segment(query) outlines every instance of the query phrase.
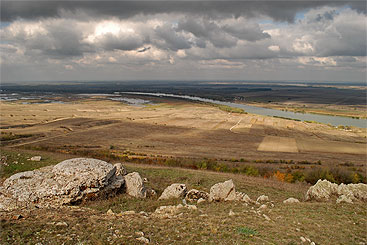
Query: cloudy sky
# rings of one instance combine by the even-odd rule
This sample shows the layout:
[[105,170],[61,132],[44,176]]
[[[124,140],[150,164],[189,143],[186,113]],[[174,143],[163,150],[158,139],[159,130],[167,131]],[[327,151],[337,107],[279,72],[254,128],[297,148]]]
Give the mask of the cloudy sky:
[[336,81],[366,81],[366,1],[165,1],[5,1],[1,0],[0,48],[1,82],[88,80],[156,80],[160,79],[189,80],[293,80]]

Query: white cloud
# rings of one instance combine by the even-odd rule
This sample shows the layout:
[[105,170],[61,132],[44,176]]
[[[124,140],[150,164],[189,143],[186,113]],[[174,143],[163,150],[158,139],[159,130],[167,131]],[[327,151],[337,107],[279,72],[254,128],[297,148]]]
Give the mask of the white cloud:
[[[68,13],[69,18],[47,18],[39,20],[16,20],[0,30],[1,40],[0,46],[1,54],[1,65],[8,67],[40,67],[50,74],[55,70],[61,72],[78,72],[83,76],[81,69],[92,69],[96,67],[111,68],[118,75],[122,67],[131,71],[144,72],[152,68],[163,73],[170,69],[180,70],[197,68],[217,70],[222,68],[228,70],[234,69],[233,76],[240,76],[239,70],[275,72],[279,69],[316,69],[327,68],[341,71],[344,69],[357,71],[360,77],[365,72],[366,40],[366,15],[347,8],[341,10],[331,7],[323,7],[310,10],[304,13],[304,18],[292,23],[283,23],[269,22],[265,24],[258,23],[261,19],[227,16],[212,17],[195,15],[167,14],[141,15],[123,19],[108,17],[96,19],[71,18],[72,14]],[[11,68],[6,75],[10,77],[17,74],[10,74]]]

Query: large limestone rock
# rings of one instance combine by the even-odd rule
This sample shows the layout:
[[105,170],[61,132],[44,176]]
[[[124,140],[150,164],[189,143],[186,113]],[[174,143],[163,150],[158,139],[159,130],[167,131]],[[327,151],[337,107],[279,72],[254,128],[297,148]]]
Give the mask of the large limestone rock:
[[135,172],[131,173],[130,173],[124,176],[126,189],[126,193],[131,196],[139,198],[146,198],[147,194],[146,188],[144,186],[143,181],[139,173]]
[[355,199],[367,202],[367,184],[360,183],[358,184],[350,184],[346,185],[344,184],[340,184],[337,189],[338,196],[344,195],[350,199],[355,200]]
[[184,197],[187,191],[187,188],[185,184],[174,183],[166,188],[163,192],[161,196],[158,198],[161,200],[175,198],[179,198]]
[[197,201],[200,199],[208,200],[209,198],[209,194],[207,192],[201,191],[195,189],[191,189],[191,190],[187,192],[185,199],[187,199],[187,200],[192,202]]
[[232,180],[233,179],[231,179],[224,182],[218,183],[212,186],[210,190],[209,196],[209,200],[212,201],[221,201],[225,200],[229,198],[231,199],[235,197],[235,186]]
[[349,200],[353,201],[354,200],[367,201],[367,184],[360,183],[358,184],[343,184],[338,185],[330,182],[326,180],[319,180],[315,185],[310,187],[306,194],[306,200],[327,201],[333,196],[340,198],[341,202],[349,202]]
[[235,186],[232,180],[233,179],[231,179],[224,182],[218,183],[212,186],[210,190],[209,197],[209,201],[235,201],[252,202],[252,200],[246,194],[239,192],[235,191]]
[[[18,207],[27,206],[36,206],[40,207],[57,206],[74,203],[81,200],[94,198],[103,195],[112,193],[120,190],[124,183],[123,176],[115,176],[116,167],[111,164],[101,160],[86,158],[76,158],[63,161],[54,166],[50,166],[31,171],[18,173],[10,177],[4,181],[3,186],[0,190],[0,209],[5,210],[10,210]],[[16,202],[16,205],[11,204]]]
[[320,178],[315,185],[310,187],[306,194],[306,201],[309,200],[324,201],[329,200],[329,198],[333,195],[337,194],[337,191],[338,185],[334,183],[332,183],[326,180],[321,180]]

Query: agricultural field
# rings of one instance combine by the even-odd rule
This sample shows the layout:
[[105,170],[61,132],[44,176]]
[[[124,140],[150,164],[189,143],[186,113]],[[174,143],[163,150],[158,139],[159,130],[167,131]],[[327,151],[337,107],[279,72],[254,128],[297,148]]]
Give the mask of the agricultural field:
[[[268,176],[279,171],[284,174],[301,173],[305,175],[317,172],[321,177],[332,172],[348,182],[352,182],[352,176],[358,175],[359,181],[365,181],[366,130],[358,128],[344,129],[322,124],[310,123],[245,113],[207,104],[190,102],[181,99],[126,95],[127,98],[148,102],[141,105],[134,105],[121,101],[111,100],[111,95],[97,95],[84,96],[66,95],[47,99],[54,99],[63,103],[42,103],[29,101],[1,102],[1,114],[2,146],[11,149],[24,149],[76,154],[143,163],[169,164],[173,166],[185,166],[191,168],[209,168],[235,172],[246,172],[261,176]],[[251,169],[255,168],[255,174]]]

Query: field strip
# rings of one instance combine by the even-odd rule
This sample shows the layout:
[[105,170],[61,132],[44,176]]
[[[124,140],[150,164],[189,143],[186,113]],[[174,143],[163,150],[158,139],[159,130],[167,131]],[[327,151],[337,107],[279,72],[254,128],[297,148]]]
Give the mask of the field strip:
[[66,134],[65,133],[63,134],[56,135],[45,138],[40,139],[31,141],[18,144],[12,145],[10,145],[7,147],[12,148],[25,145],[36,143],[49,140],[55,138],[68,136],[74,134],[86,132],[93,129],[98,129],[107,127],[112,126],[118,123],[111,123],[113,124],[101,125],[103,126],[98,126],[91,128],[84,129],[77,131],[70,132]]
[[239,125],[239,124],[242,120],[242,117],[237,123],[230,128],[231,133],[232,131],[232,129]]
[[330,141],[315,139],[297,139],[297,146],[300,151],[305,152],[319,152],[336,153],[359,154],[365,155],[367,152],[366,144],[347,142]]
[[271,136],[265,136],[263,140],[259,146],[257,150],[260,151],[282,152],[290,152],[295,153],[299,152],[296,141],[294,138],[287,137]]

